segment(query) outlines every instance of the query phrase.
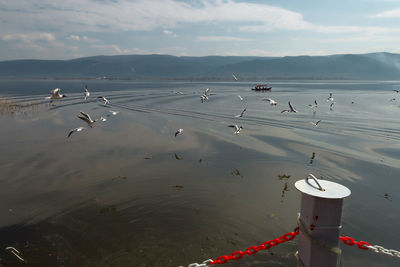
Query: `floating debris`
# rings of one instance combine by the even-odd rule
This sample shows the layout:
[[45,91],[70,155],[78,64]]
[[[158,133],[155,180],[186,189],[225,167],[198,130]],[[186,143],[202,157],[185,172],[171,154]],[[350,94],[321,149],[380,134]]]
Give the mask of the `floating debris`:
[[127,179],[127,176],[122,176],[118,175],[117,177],[112,178],[112,182],[113,181],[117,179],[121,179],[123,180]]
[[148,156],[143,158],[146,160],[149,160],[153,158],[152,156]]
[[175,152],[174,157],[175,155],[175,159],[180,160],[182,160],[182,157],[179,157]]
[[15,248],[13,247],[6,247],[5,250],[8,251],[9,251],[14,255],[20,260],[24,262],[26,261],[20,256],[21,254],[22,253]]
[[310,159],[309,165],[312,165],[315,158],[315,152],[312,152],[312,155]]
[[240,176],[242,179],[243,177],[238,169],[236,169],[230,173],[235,176]]
[[292,176],[291,175],[281,174],[283,175],[278,174],[278,176],[279,180],[288,179]]
[[177,191],[182,189],[185,187],[182,185],[175,185],[171,187]]

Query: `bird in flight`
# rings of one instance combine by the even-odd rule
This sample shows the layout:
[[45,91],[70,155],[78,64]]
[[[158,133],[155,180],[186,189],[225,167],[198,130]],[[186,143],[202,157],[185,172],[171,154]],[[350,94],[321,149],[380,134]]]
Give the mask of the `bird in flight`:
[[237,118],[240,117],[243,117],[244,113],[246,112],[246,108],[239,114],[234,116]]
[[238,98],[242,101],[243,101],[243,97],[239,95],[238,94]]
[[244,128],[242,126],[238,126],[236,124],[230,125],[227,126],[235,129],[234,134],[236,134],[236,135],[240,133],[240,131]]
[[276,106],[277,104],[278,103],[274,100],[270,98],[261,99],[264,101],[267,101],[271,104],[269,105]]
[[330,102],[334,101],[334,99],[332,95],[332,93],[330,93],[330,95],[327,100],[327,102],[332,101]]
[[175,138],[178,134],[182,134],[183,133],[183,129],[178,129],[175,133]]
[[84,93],[84,97],[85,101],[90,95],[90,91],[89,93],[88,88],[86,84],[84,90],[85,90]]
[[313,109],[317,108],[318,106],[317,102],[315,99],[313,104],[309,104],[308,106]]
[[102,100],[103,102],[104,100],[104,105],[105,105],[109,104],[109,100],[103,96],[98,96],[97,98]]
[[318,122],[309,122],[316,127],[318,126],[318,124],[322,121],[320,120],[316,121]]
[[290,112],[297,113],[298,112],[291,104],[290,100],[288,103],[289,107],[290,108],[286,110],[282,110],[281,113],[288,112],[292,113]]
[[48,97],[45,98],[48,99],[53,99],[51,100],[57,99],[61,99],[68,96],[64,95],[66,94],[61,94],[60,92],[60,88],[56,88],[50,91],[51,95]]
[[232,75],[235,81],[238,81],[238,79],[232,72]]
[[71,129],[67,137],[70,137],[73,133],[82,131],[83,130],[87,128],[83,127],[79,127],[77,128]]
[[84,121],[91,127],[93,126],[91,125],[97,121],[95,120],[93,120],[90,116],[90,115],[82,111],[80,111],[81,116],[78,115],[78,118],[82,119]]

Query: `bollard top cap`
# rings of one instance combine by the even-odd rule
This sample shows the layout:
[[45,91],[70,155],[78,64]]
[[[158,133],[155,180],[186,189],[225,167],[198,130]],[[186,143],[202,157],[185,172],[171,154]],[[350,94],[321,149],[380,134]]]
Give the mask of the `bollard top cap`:
[[310,174],[304,180],[300,180],[295,183],[295,187],[301,192],[311,196],[323,198],[334,199],[341,199],[346,197],[350,195],[351,191],[346,187],[340,184],[334,182],[323,180],[318,180],[314,175]]

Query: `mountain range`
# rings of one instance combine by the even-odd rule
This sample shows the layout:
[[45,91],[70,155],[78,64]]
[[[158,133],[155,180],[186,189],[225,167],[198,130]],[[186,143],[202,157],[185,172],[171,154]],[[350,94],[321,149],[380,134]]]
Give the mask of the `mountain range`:
[[72,79],[85,78],[118,79],[211,79],[222,80],[233,79],[232,73],[240,80],[261,79],[354,79],[381,80],[398,80],[400,76],[400,54],[382,52],[378,53],[358,54],[346,54],[323,56],[300,56],[270,57],[230,56],[180,57],[168,55],[127,55],[86,57],[68,60],[18,60],[0,61],[0,78],[49,78]]

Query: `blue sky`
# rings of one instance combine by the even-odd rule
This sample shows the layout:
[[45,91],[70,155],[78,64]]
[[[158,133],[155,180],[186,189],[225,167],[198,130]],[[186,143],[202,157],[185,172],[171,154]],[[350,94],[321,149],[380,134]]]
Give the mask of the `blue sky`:
[[181,56],[231,55],[236,56],[275,56],[324,55],[348,53],[387,52],[400,53],[400,0],[302,0],[271,0],[263,1],[251,0],[247,1],[235,0],[197,0],[189,1],[165,0],[0,0],[0,60],[25,59],[68,59],[87,56],[102,55],[137,54],[167,54]]

